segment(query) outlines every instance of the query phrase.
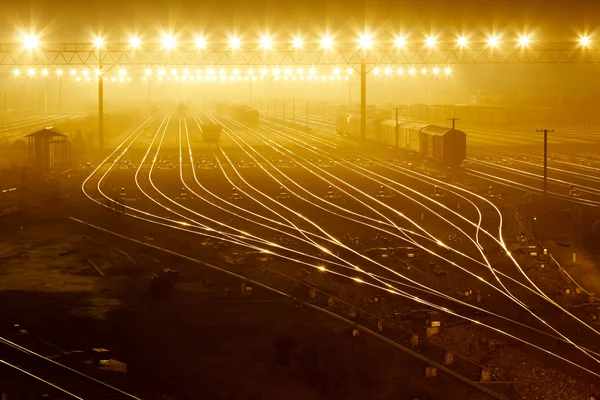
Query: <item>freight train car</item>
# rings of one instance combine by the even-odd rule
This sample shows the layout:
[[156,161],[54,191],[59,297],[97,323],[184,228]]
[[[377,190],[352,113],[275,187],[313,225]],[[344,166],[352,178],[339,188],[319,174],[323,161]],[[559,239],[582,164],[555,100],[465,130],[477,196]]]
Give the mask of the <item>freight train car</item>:
[[[366,123],[366,142],[377,143],[387,146],[401,148],[419,154],[425,158],[433,159],[445,166],[452,167],[459,167],[466,157],[466,134],[460,130],[405,120],[385,119],[367,118]],[[348,116],[344,114],[339,116],[337,120],[337,134],[360,140],[361,136],[361,117],[357,115]]]
[[218,124],[207,122],[202,125],[202,137],[205,142],[210,143],[214,143],[218,142],[221,136],[222,126]]
[[223,103],[218,103],[216,107],[217,115],[223,117],[229,117],[241,123],[246,124],[253,125],[259,123],[260,115],[258,110],[254,108],[239,104]]
[[241,123],[248,124],[258,124],[260,117],[259,112],[254,108],[238,104],[234,104],[231,108],[231,117],[237,121]]

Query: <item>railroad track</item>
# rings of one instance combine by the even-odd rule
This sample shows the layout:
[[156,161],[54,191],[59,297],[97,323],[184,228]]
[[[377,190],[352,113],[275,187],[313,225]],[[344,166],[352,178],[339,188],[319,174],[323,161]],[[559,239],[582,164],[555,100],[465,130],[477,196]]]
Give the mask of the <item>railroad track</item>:
[[5,338],[0,338],[0,368],[5,368],[25,376],[36,382],[47,386],[48,392],[70,399],[85,399],[130,400],[139,398],[116,387],[38,354]]
[[[557,304],[531,282],[516,259],[509,254],[502,265],[491,264],[478,247],[480,238],[486,237],[497,251],[508,253],[502,237],[503,216],[499,209],[488,199],[472,191],[386,159],[361,155],[368,162],[364,165],[354,161],[337,141],[327,137],[299,131],[274,122],[265,122],[256,127],[243,126],[232,120],[220,121],[202,113],[188,124],[186,119],[162,120],[135,172],[135,187],[130,189],[142,200],[125,205],[125,213],[132,218],[205,238],[228,243],[236,248],[258,251],[301,268],[308,268],[323,272],[440,310],[480,325],[593,374],[598,354],[572,343],[573,332],[563,332],[527,307],[530,302],[548,303],[561,315],[583,328],[584,336],[596,334],[586,323]],[[390,264],[365,255],[361,249],[344,243],[321,219],[324,215],[354,229],[380,233],[411,244],[435,259],[440,260],[499,296],[503,308],[505,303],[520,310],[519,320],[503,317],[502,312],[465,303],[458,295],[436,287],[434,282],[410,276]],[[114,167],[141,135],[135,132],[83,183],[84,192],[93,200],[104,206],[116,200],[115,195],[105,188]],[[195,167],[198,160],[190,140],[190,129],[201,130],[204,119],[224,124],[225,139],[223,145],[209,149],[215,167],[209,171]],[[443,243],[438,231],[441,222],[457,232],[465,243]],[[225,195],[222,187],[211,186],[206,174],[220,175],[223,183],[234,188],[241,198]],[[175,175],[194,200],[181,200],[168,187]],[[159,171],[157,166],[163,152],[178,160],[175,172]],[[398,214],[399,199],[410,202],[433,218],[421,218],[408,209]],[[496,320],[486,319],[485,323],[456,308],[485,313]],[[395,199],[376,197],[380,187],[396,195]],[[295,241],[295,246],[282,246],[273,234]],[[562,341],[566,348],[548,350],[549,341]],[[446,195],[440,198],[432,196],[435,186],[442,187]],[[294,169],[285,169],[277,158],[293,162]],[[311,177],[313,184],[298,178],[298,170]],[[176,145],[176,151],[164,149],[167,142]],[[340,195],[327,197],[328,187]],[[237,160],[245,159],[244,168]],[[357,177],[362,184],[353,183]],[[288,197],[279,196],[283,190]]]

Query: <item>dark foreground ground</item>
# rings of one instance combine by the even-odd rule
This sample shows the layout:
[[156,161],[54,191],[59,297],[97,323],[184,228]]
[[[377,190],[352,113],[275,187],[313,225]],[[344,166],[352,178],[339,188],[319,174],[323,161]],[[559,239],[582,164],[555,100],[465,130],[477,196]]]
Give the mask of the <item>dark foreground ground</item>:
[[[43,201],[36,206],[3,216],[0,240],[3,244],[0,265],[0,316],[2,336],[21,341],[46,355],[59,352],[33,337],[39,337],[65,350],[105,347],[112,350],[114,358],[128,364],[128,380],[112,376],[102,376],[132,391],[153,392],[146,398],[159,398],[162,393],[182,399],[472,399],[487,398],[444,376],[425,378],[425,365],[372,338],[353,337],[349,327],[321,314],[303,309],[273,294],[254,288],[252,295],[241,295],[240,281],[150,249],[138,247],[66,219],[71,213],[96,212],[88,205],[79,207],[77,202],[58,204],[54,201]],[[170,295],[150,295],[150,274],[165,266],[181,271],[180,288]],[[35,398],[41,388],[2,369],[0,387],[17,391],[13,398]],[[7,328],[17,322],[30,331],[29,338],[12,337]],[[102,278],[87,260],[92,260],[107,276]],[[79,249],[63,257],[58,254],[73,249]],[[126,252],[131,258],[125,257],[119,250]]]

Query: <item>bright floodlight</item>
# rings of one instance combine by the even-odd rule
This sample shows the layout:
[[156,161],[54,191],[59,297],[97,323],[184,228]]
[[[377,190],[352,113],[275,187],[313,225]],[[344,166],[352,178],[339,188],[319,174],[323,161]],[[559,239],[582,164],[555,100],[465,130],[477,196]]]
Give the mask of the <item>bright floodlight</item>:
[[56,71],[56,75],[60,77],[61,76],[63,75],[63,70],[61,69],[57,69]]
[[530,42],[530,40],[529,36],[525,35],[521,35],[518,39],[518,42],[520,46],[525,47],[529,46]]
[[438,75],[439,73],[439,68],[435,67],[432,69],[432,73],[435,75]]
[[391,69],[390,67],[386,67],[384,70],[384,74],[386,75],[390,75],[391,73]]
[[146,68],[148,69],[145,69],[145,74],[146,76],[150,76],[152,74],[152,70],[150,68]]
[[359,45],[361,49],[365,50],[369,49],[372,45],[372,39],[371,35],[367,34],[362,34],[359,39]]
[[30,50],[37,49],[39,46],[39,39],[34,35],[26,35],[24,39],[24,44],[25,48]]
[[402,36],[399,36],[395,38],[395,46],[398,48],[403,48],[406,44],[406,38]]
[[444,74],[446,75],[450,75],[452,71],[453,70],[449,67],[445,67],[447,68],[444,68]]
[[411,75],[415,75],[416,73],[416,69],[413,67],[409,69],[409,74]]
[[380,71],[381,70],[377,67],[376,66],[373,70],[373,72],[375,75],[379,75]]
[[36,73],[35,69],[31,68],[28,71],[28,75],[31,76],[35,76],[35,71]]
[[464,36],[462,36],[458,38],[457,41],[458,46],[462,48],[466,47],[468,44],[468,39]]
[[14,68],[16,69],[13,69],[13,75],[16,76],[20,76],[21,72],[18,68]]
[[431,48],[435,46],[436,44],[436,38],[433,36],[431,35],[426,38],[426,45]]
[[240,39],[238,37],[234,36],[230,38],[230,48],[233,49],[237,49],[240,47],[241,43]]
[[200,49],[204,49],[205,48],[207,43],[205,38],[201,36],[197,36],[195,42],[196,48]]
[[264,50],[268,50],[272,48],[272,39],[271,37],[267,35],[263,35],[260,40],[260,44],[261,46]]
[[499,43],[499,41],[498,37],[494,36],[490,36],[489,38],[488,36],[488,41],[487,43],[489,47],[494,48],[498,47]]
[[120,68],[119,71],[119,75],[123,76],[127,74],[125,73],[127,73],[125,68]]
[[426,74],[427,73],[427,69],[426,68],[422,68],[421,70],[421,74]]
[[104,44],[104,38],[99,36],[94,39],[94,44],[96,48],[99,48],[103,46]]
[[295,37],[294,37],[292,42],[295,49],[301,49],[303,45],[303,40],[301,37],[297,36]]
[[309,70],[309,74],[312,76],[316,75],[316,69],[313,67],[312,66]]
[[48,71],[47,69],[43,69],[42,71],[42,75],[44,76],[48,76]]
[[135,49],[139,48],[141,44],[141,40],[139,37],[133,36],[135,37],[131,37],[130,42],[131,47]]
[[323,49],[327,50],[332,48],[333,46],[333,40],[332,38],[328,36],[324,36],[321,40],[321,44],[323,48]]
[[581,46],[585,47],[589,46],[591,41],[590,40],[589,36],[585,35],[584,35],[580,37],[579,42]]
[[175,49],[176,45],[176,39],[174,36],[170,35],[167,35],[163,36],[163,47],[168,50],[172,50]]
[[74,69],[71,69],[70,72],[71,76],[75,76],[77,73],[78,72]]

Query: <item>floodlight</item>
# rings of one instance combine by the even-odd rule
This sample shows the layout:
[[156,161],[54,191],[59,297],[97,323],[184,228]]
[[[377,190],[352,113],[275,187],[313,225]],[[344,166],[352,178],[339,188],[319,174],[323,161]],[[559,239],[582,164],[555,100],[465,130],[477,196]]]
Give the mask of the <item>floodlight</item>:
[[37,36],[35,35],[28,35],[24,37],[23,43],[26,49],[31,50],[33,50],[39,48],[39,40]]
[[323,48],[323,49],[328,50],[332,48],[333,46],[333,40],[332,38],[328,36],[324,36],[321,40],[321,44]]
[[395,38],[395,45],[397,48],[401,48],[405,47],[406,43],[406,38],[402,36],[399,36]]

